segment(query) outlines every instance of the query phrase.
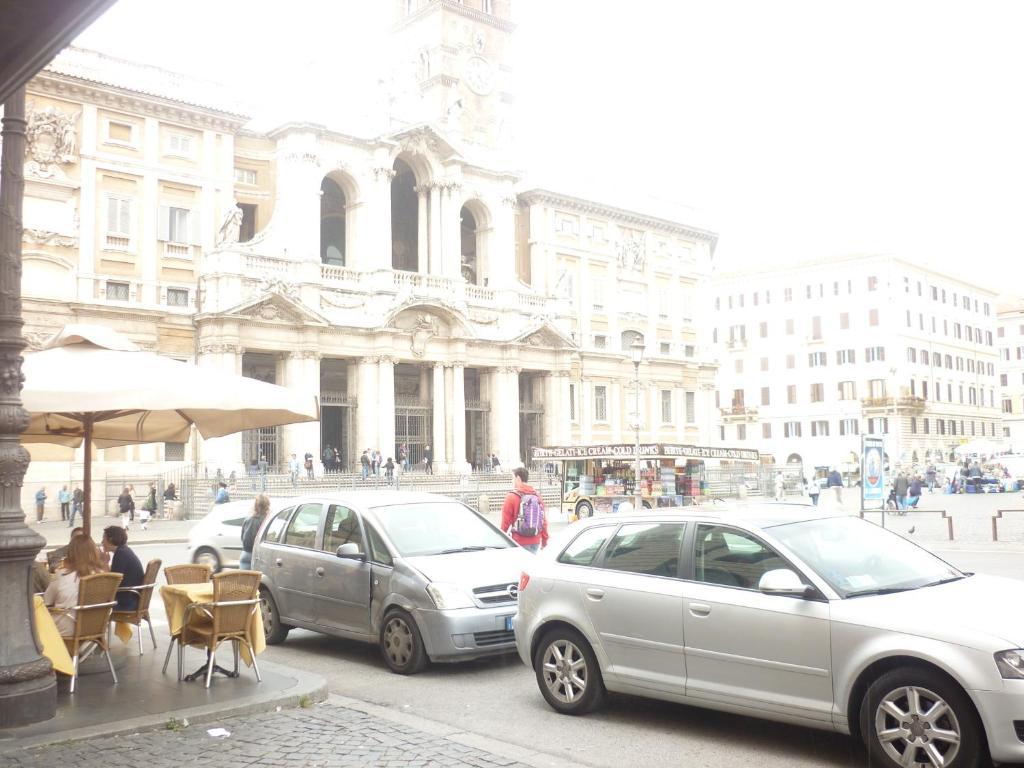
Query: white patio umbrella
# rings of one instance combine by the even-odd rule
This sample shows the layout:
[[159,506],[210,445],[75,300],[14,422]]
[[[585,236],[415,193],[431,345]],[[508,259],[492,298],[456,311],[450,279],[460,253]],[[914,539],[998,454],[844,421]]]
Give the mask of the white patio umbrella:
[[89,531],[91,516],[91,447],[103,448],[150,442],[187,442],[192,424],[204,438],[217,437],[248,429],[319,420],[319,404],[316,396],[214,369],[203,368],[140,350],[133,342],[109,328],[85,325],[68,325],[44,346],[44,350],[25,356],[23,402],[31,417],[21,441],[25,443],[50,443],[74,447],[84,444],[84,489],[83,526]]
[[1002,446],[992,441],[984,439],[977,439],[955,447],[954,453],[961,456],[977,454],[986,455],[993,455],[1002,450]]

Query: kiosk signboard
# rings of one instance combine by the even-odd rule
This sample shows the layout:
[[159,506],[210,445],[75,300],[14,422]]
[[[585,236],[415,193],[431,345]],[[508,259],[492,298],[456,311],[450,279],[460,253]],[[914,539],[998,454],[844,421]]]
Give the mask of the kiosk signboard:
[[864,436],[862,440],[861,463],[862,493],[862,508],[867,509],[883,508],[885,503],[884,486],[884,444],[882,438]]

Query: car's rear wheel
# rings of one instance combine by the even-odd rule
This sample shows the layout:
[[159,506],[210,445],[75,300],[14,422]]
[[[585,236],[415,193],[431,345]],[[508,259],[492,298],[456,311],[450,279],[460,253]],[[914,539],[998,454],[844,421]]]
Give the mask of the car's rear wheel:
[[591,517],[593,514],[593,507],[591,503],[586,501],[582,501],[577,504],[575,509],[577,518],[582,519]]
[[415,622],[409,614],[399,609],[392,609],[385,615],[381,633],[380,643],[383,657],[390,669],[397,673],[407,675],[414,674],[422,670],[428,661],[421,636]]
[[606,694],[596,658],[588,642],[580,633],[567,627],[558,627],[547,632],[539,644],[533,660],[538,685],[544,698],[552,708],[561,713],[571,715],[582,715],[602,705]]
[[281,622],[279,613],[274,599],[269,590],[262,587],[259,592],[260,598],[260,603],[266,643],[270,645],[279,644],[285,641],[291,627]]
[[207,565],[211,568],[213,573],[218,573],[221,569],[221,562],[217,553],[213,548],[203,547],[197,550],[193,557],[193,563],[198,564]]
[[860,730],[874,764],[886,766],[906,766],[915,768],[974,768],[980,764],[984,747],[980,723],[971,702],[959,686],[942,674],[930,669],[908,667],[889,671],[873,682],[862,702],[860,714]]

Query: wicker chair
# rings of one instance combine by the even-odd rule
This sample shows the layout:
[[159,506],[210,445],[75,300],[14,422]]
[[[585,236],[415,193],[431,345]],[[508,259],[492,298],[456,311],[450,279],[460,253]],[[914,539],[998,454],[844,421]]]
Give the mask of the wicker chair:
[[74,693],[77,679],[79,661],[83,648],[88,648],[86,656],[97,648],[105,654],[114,684],[118,681],[109,653],[109,627],[112,611],[116,604],[116,592],[122,578],[120,573],[101,573],[80,578],[78,605],[62,612],[68,613],[75,612],[75,621],[73,633],[63,638],[73,662],[73,673],[69,692]]
[[169,566],[164,569],[164,574],[166,583],[172,585],[181,584],[202,583],[210,581],[212,574],[212,570],[209,565],[199,564],[183,564],[179,565]]
[[152,642],[155,650],[157,645],[149,613],[149,608],[156,582],[162,562],[160,559],[152,559],[147,565],[142,584],[134,587],[120,587],[117,591],[118,595],[131,593],[137,595],[138,601],[136,610],[128,611],[115,609],[112,613],[111,622],[122,622],[138,627],[138,639],[140,656],[143,655],[143,648],[141,628],[141,621],[146,621],[149,627]]
[[[202,583],[209,582],[212,576],[212,570],[209,565],[201,564],[184,564],[180,565],[169,566],[164,569],[164,575],[167,585]],[[172,650],[178,640],[178,635],[172,632],[162,671],[166,673]]]
[[245,644],[249,649],[255,674],[260,683],[261,677],[248,634],[249,623],[259,604],[259,586],[262,574],[257,571],[237,571],[221,573],[213,576],[213,603],[189,604],[179,640],[178,667],[180,680],[184,646],[204,647],[208,654],[205,686],[209,688],[215,665],[216,650],[224,641],[231,641],[234,651],[234,676],[238,674],[239,644]]

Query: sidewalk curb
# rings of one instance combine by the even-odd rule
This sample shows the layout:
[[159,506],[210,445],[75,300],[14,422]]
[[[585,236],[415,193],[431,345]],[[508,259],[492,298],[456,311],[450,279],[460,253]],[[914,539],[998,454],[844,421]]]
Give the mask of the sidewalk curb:
[[328,696],[326,679],[320,675],[268,662],[261,662],[261,668],[279,675],[294,678],[296,684],[284,691],[254,696],[242,703],[208,704],[160,714],[148,715],[112,723],[89,726],[59,733],[24,738],[6,739],[0,730],[0,756],[17,752],[101,737],[114,737],[163,728],[171,717],[181,720],[187,718],[190,727],[211,723],[227,718],[271,711],[277,708],[292,708],[300,705],[300,701],[305,698],[313,702],[323,702]]
[[326,703],[360,712],[430,734],[439,738],[496,755],[537,768],[589,768],[589,764],[571,760],[559,755],[523,747],[422,717],[341,695],[332,693],[327,696]]

